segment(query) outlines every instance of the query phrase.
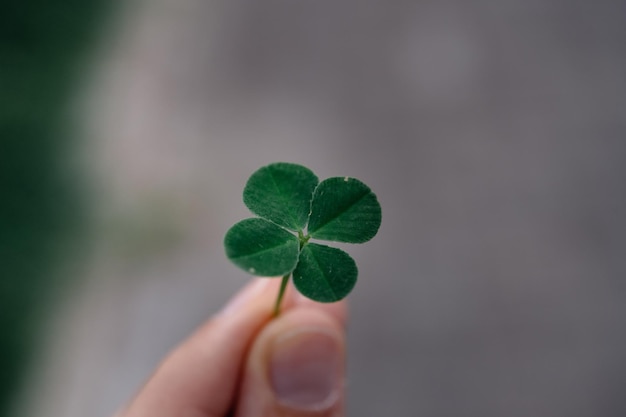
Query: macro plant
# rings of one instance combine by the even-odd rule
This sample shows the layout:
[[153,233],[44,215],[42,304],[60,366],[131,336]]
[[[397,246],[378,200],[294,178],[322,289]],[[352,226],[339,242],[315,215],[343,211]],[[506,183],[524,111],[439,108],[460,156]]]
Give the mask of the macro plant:
[[321,240],[350,243],[364,243],[375,237],[381,222],[381,208],[376,196],[367,185],[356,179],[348,177],[332,177],[320,182],[311,170],[301,165],[279,162],[261,168],[252,174],[244,187],[243,202],[258,217],[245,219],[233,225],[225,235],[224,244],[227,257],[236,265],[252,275],[271,277],[283,276],[274,309],[274,315],[278,315],[285,290],[291,276],[296,289],[305,296],[315,301],[327,303],[341,300],[351,292],[357,280],[358,270],[355,261],[343,250],[310,241]]

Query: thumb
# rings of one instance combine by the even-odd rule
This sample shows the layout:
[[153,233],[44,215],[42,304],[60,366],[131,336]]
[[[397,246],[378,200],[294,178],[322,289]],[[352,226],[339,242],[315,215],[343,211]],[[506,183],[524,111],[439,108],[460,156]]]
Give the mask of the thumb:
[[309,307],[296,307],[268,324],[261,332],[253,344],[245,366],[236,417],[338,417],[344,415],[345,341],[343,326],[334,317],[323,310]]

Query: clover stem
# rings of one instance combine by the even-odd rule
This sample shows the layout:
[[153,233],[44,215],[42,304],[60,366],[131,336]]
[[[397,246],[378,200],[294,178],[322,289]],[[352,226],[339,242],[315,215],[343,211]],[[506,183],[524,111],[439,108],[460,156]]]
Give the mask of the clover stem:
[[299,245],[299,249],[302,250],[302,249],[308,242],[311,238],[311,236],[307,234],[306,236],[301,229],[298,232]]
[[280,306],[290,277],[291,273],[289,273],[282,277],[282,279],[277,299],[274,308],[273,312],[273,316],[276,317],[279,315],[280,311]]

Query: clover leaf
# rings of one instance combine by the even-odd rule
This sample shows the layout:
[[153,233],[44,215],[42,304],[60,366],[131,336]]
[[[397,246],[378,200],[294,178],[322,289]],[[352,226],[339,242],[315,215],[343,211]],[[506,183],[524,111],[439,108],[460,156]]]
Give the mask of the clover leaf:
[[230,228],[224,239],[226,255],[233,263],[251,274],[261,276],[283,276],[273,314],[278,315],[285,289],[292,274],[295,288],[308,298],[320,302],[333,302],[341,300],[349,294],[356,283],[358,272],[355,261],[343,250],[308,241],[315,239],[352,243],[363,243],[375,237],[381,222],[381,208],[375,195],[368,186],[356,179],[347,177],[333,177],[320,182],[312,171],[300,165],[281,162],[262,167],[249,178],[243,192],[243,200],[247,207],[259,217],[242,220]]

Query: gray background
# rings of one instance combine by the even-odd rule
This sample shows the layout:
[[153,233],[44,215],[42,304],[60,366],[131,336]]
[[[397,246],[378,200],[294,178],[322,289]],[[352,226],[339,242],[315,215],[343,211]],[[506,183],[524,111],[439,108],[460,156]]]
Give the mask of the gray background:
[[626,416],[626,282],[626,3],[619,1],[524,0],[462,1],[167,1],[134,3],[123,10],[102,41],[102,55],[78,103],[85,133],[84,166],[91,176],[94,217],[91,252],[69,272],[82,276],[84,284],[68,292],[50,322],[48,339],[18,415],[106,416],[128,397],[172,346],[215,310],[248,278],[226,261],[220,242],[229,225],[248,215],[239,195],[247,178],[259,166],[281,160],[306,164],[322,177],[350,175],[362,179],[380,196],[384,220],[378,236],[365,246],[345,246],[360,266],[360,280],[352,296],[349,335],[349,416]]

